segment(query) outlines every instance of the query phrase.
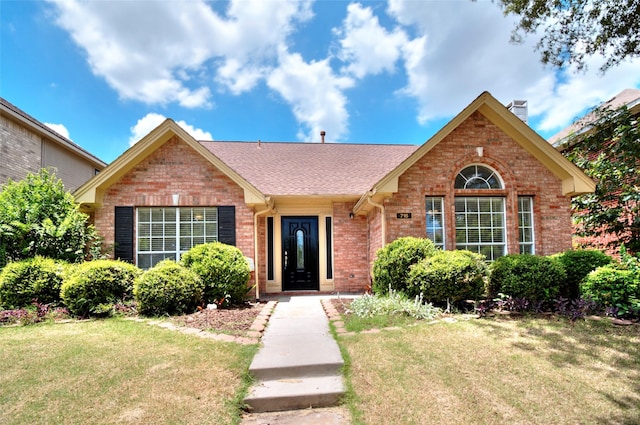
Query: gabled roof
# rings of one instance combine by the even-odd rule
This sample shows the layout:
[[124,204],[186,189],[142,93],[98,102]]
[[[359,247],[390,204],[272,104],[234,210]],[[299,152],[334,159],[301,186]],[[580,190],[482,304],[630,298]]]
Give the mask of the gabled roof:
[[217,168],[244,189],[245,202],[249,205],[267,203],[265,196],[249,182],[203,146],[171,119],[167,119],[109,165],[101,172],[75,191],[76,202],[87,205],[100,205],[105,191],[129,171],[155,151],[162,145],[176,136],[196,151]]
[[[548,142],[558,149],[562,149],[572,137],[586,132],[591,128],[591,124],[597,119],[596,114],[592,111],[582,118],[549,138]],[[626,105],[633,113],[640,113],[640,89],[631,89],[629,88],[622,91],[601,105],[601,108],[614,110]]]
[[400,176],[438,144],[456,128],[476,111],[480,113],[497,126],[531,154],[562,181],[563,195],[570,196],[593,192],[596,184],[589,178],[576,166],[565,158],[532,129],[492,96],[489,92],[485,91],[469,105],[449,122],[430,139],[415,151],[397,167],[381,179],[366,193],[362,196],[354,208],[356,212],[367,208],[367,198],[372,198],[376,201],[397,190],[398,180]]
[[5,115],[20,123],[35,133],[39,134],[56,143],[66,149],[73,152],[89,162],[94,164],[95,168],[102,169],[107,164],[72,141],[56,132],[44,124],[22,110],[5,99],[0,96],[0,115]]
[[389,145],[326,143],[237,142],[199,142],[205,147],[246,179],[265,195],[276,196],[297,196],[344,197],[356,200],[379,180],[394,169],[413,152],[419,147],[415,145]]

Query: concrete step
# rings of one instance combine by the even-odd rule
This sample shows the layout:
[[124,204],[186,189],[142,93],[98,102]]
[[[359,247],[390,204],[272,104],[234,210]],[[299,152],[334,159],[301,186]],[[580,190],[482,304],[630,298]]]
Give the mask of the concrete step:
[[253,412],[259,413],[300,409],[335,406],[345,391],[342,377],[337,375],[323,376],[265,380],[259,382],[250,388],[248,396],[244,400]]
[[258,363],[254,362],[250,367],[249,372],[256,380],[272,380],[296,378],[314,377],[338,375],[344,363],[341,358],[339,360],[335,359],[328,359],[321,362],[315,361],[304,362],[304,361],[286,364]]

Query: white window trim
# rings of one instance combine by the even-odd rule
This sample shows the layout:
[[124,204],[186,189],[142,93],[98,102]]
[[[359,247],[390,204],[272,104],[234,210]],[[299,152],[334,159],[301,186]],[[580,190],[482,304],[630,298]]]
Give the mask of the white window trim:
[[[519,252],[522,252],[522,247],[525,245],[531,246],[530,254],[535,254],[535,241],[536,243],[535,234],[534,209],[534,201],[533,196],[518,196],[518,226]],[[530,228],[531,232],[531,242],[523,242],[520,237],[520,232],[523,227],[521,224],[521,214],[529,214],[530,220],[530,226],[525,227]],[[521,211],[521,199],[529,199],[529,211]]]
[[[465,205],[467,205],[466,200],[471,199],[491,199],[489,200],[499,199],[502,205],[502,209],[501,213],[502,217],[502,224],[501,229],[503,238],[503,242],[499,243],[490,243],[478,242],[468,243],[468,231],[470,228],[466,226],[466,219],[465,222],[465,226],[460,228],[460,229],[464,229],[467,235],[465,243],[458,243],[456,236],[456,249],[466,249],[475,252],[480,252],[480,248],[484,246],[502,246],[502,252],[501,256],[507,255],[507,245],[508,235],[506,225],[506,198],[502,196],[456,196],[455,201],[465,199]],[[464,217],[471,215],[467,212],[469,208],[465,208]],[[459,230],[456,219],[455,227],[456,235],[458,230]],[[494,258],[487,258],[487,260],[492,261],[499,257],[494,255]],[[493,227],[487,228],[492,230],[500,228],[491,226]],[[454,209],[454,214],[461,214]],[[493,214],[493,210],[489,213]],[[480,230],[480,226],[476,229]]]
[[[208,206],[186,207],[150,207],[145,206],[136,208],[136,253],[135,258],[136,264],[140,264],[140,255],[162,255],[171,260],[178,261],[183,253],[188,251],[191,247],[182,247],[180,238],[185,237],[180,234],[181,224],[189,223],[193,224],[193,221],[189,221],[181,222],[180,218],[181,210],[206,209],[217,209],[217,207]],[[175,238],[175,249],[170,250],[152,251],[154,250],[144,251],[140,250],[140,239],[147,236],[141,236],[140,231],[141,225],[147,223],[152,224],[160,224],[160,222],[142,222],[140,218],[140,212],[143,210],[152,210],[155,209],[161,209],[163,212],[163,222],[162,220],[163,229],[166,224],[171,223],[170,221],[165,221],[165,210],[175,210],[175,235],[169,236]],[[203,222],[204,226],[207,223],[215,223],[215,236],[207,236],[205,231],[205,243],[219,240],[219,218],[216,211],[216,218],[215,222]],[[153,237],[152,228],[149,236],[151,240],[161,238],[163,241],[163,247],[167,237],[163,234],[163,237]],[[193,237],[192,233],[188,236]],[[154,245],[150,244],[150,248]]]
[[[431,239],[435,246],[440,248],[445,251],[446,247],[446,234],[445,215],[445,211],[444,196],[425,196],[425,218],[426,234],[428,239]],[[429,236],[428,217],[434,217],[438,216],[441,224],[442,236],[442,243],[437,243],[432,239]],[[431,200],[439,200],[440,204],[440,209],[439,213],[432,213],[428,208],[428,204]],[[438,228],[433,227],[432,230],[438,230]]]

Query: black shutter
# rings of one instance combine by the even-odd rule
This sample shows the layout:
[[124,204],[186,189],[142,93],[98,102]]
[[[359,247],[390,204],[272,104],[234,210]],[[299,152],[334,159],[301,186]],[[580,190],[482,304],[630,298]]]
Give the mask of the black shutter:
[[114,242],[115,240],[114,254],[115,258],[132,263],[134,263],[133,243],[134,233],[134,208],[129,206],[115,206],[115,233]]
[[218,206],[218,241],[226,244],[236,246],[236,236],[235,213],[235,206]]

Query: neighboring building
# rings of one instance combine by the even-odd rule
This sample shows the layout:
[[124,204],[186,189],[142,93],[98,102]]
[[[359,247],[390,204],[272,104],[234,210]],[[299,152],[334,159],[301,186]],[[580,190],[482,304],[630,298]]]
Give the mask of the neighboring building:
[[463,248],[483,253],[491,260],[507,253],[529,252],[545,255],[571,248],[571,225],[570,196],[594,191],[594,183],[516,116],[485,91],[422,146],[196,141],[170,119],[164,122],[75,192],[84,210],[94,214],[96,228],[114,248],[115,256],[147,268],[163,258],[177,258],[194,244],[217,240],[237,246],[255,265],[259,294],[307,290],[329,292],[362,291],[371,281],[370,271],[377,249],[402,236],[428,237],[445,249]]
[[61,179],[68,192],[76,189],[104,168],[107,164],[79,146],[56,132],[4,99],[0,97],[0,185],[5,183],[10,179],[16,181],[25,178],[28,173],[37,173],[43,168],[54,170],[57,178]]
[[[593,128],[593,124],[597,117],[595,112],[591,112],[568,127],[548,139],[548,142],[561,152],[566,155],[580,143],[582,136],[589,133]],[[616,256],[619,252],[619,246],[623,240],[631,234],[627,229],[627,235],[619,235],[608,233],[597,237],[591,236],[574,236],[574,242],[576,246],[587,247],[591,247],[603,250],[610,254]],[[606,110],[615,110],[621,107],[626,106],[633,116],[640,116],[640,89],[625,89],[609,100],[600,105],[600,108]],[[593,152],[589,158],[596,158],[600,152]],[[616,206],[615,204],[610,204],[612,208]]]

